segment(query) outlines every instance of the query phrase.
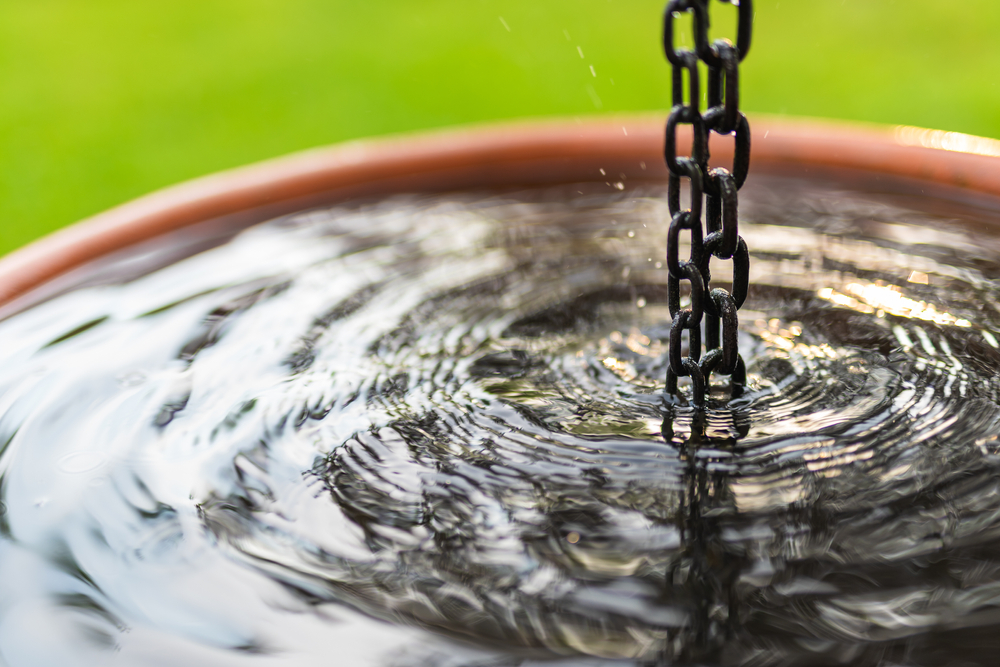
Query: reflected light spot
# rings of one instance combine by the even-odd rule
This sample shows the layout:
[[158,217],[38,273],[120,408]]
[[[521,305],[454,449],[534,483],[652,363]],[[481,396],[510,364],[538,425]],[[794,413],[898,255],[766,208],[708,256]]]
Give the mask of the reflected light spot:
[[816,293],[820,298],[849,309],[868,314],[878,311],[896,316],[933,322],[940,325],[951,325],[968,328],[972,326],[970,322],[947,312],[939,311],[935,305],[909,298],[903,295],[900,287],[895,285],[851,283],[846,288],[847,294],[842,294],[830,288],[822,288]]
[[1000,156],[1000,141],[960,133],[926,129],[909,126],[900,126],[895,128],[894,135],[897,143],[906,146],[916,146],[995,157]]

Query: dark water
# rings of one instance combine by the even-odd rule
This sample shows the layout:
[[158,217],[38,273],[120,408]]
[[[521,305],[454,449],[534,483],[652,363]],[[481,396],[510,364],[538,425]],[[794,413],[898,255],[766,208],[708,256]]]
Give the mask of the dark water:
[[740,318],[751,389],[731,403],[717,390],[702,429],[688,408],[663,401],[665,306],[665,204],[660,191],[585,187],[513,194],[394,200],[307,213],[256,226],[227,244],[126,283],[83,287],[0,323],[0,466],[4,507],[0,545],[0,661],[5,665],[370,665],[374,667],[629,666],[674,664],[765,665],[992,665],[1000,648],[1000,288],[1000,213],[926,198],[864,193],[789,178],[759,177],[740,194],[754,287]]

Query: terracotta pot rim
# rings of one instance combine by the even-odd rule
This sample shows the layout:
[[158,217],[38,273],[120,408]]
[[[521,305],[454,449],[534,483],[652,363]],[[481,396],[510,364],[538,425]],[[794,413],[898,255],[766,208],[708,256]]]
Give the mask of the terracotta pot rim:
[[[510,122],[354,141],[313,149],[188,181],[142,197],[48,235],[0,259],[0,303],[4,311],[19,310],[36,288],[82,265],[109,254],[201,222],[236,216],[243,226],[284,213],[355,198],[406,192],[435,192],[502,186],[532,186],[586,181],[605,182],[612,188],[631,181],[665,181],[662,153],[665,112]],[[802,167],[817,167],[877,173],[1000,196],[1000,141],[960,134],[916,128],[762,116],[750,116],[753,130],[752,169],[755,173]],[[713,162],[731,160],[731,141],[712,146]]]

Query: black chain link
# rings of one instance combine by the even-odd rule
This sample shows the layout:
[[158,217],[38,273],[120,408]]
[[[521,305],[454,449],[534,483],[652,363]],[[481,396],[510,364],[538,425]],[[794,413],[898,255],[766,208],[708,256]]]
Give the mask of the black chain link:
[[[746,180],[750,158],[750,129],[745,115],[739,109],[739,65],[750,48],[753,17],[752,0],[721,0],[738,7],[738,28],[735,46],[728,39],[709,40],[709,0],[669,0],[664,16],[663,47],[672,69],[672,108],[667,121],[664,155],[670,174],[668,184],[668,205],[672,217],[667,236],[668,303],[672,321],[670,332],[666,392],[678,396],[678,377],[691,377],[693,406],[703,408],[712,374],[729,375],[732,396],[741,395],[747,381],[744,362],[738,350],[738,310],[747,298],[749,275],[749,253],[738,227],[738,191]],[[709,168],[709,138],[711,133],[734,135],[735,147],[732,168]],[[693,14],[695,50],[674,48],[674,22],[683,13]],[[711,287],[710,261],[712,257],[733,262],[732,292]],[[691,124],[693,136],[690,157],[677,157],[677,125]],[[701,113],[699,60],[706,65],[708,73],[707,110]],[[682,232],[689,232],[691,252],[687,261],[680,261],[679,248]],[[690,207],[681,209],[681,178],[689,181]],[[690,307],[681,309],[681,282],[689,283]],[[683,333],[688,332],[687,356],[683,355]],[[684,75],[688,76],[687,100],[685,104]],[[702,325],[706,354],[702,356]],[[701,224],[705,210],[705,229]]]

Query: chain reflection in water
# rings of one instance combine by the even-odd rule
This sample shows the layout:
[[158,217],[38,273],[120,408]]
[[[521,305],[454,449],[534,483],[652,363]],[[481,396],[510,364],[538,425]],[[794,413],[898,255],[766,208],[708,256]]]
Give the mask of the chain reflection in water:
[[[743,412],[692,410],[686,416],[682,433],[677,432],[677,408],[669,408],[663,423],[663,436],[666,442],[676,444],[684,462],[687,483],[678,515],[681,540],[681,555],[667,573],[668,596],[684,600],[690,611],[688,640],[667,650],[662,658],[662,664],[682,663],[711,664],[728,662],[725,648],[738,634],[741,610],[736,590],[740,574],[747,562],[726,548],[722,536],[722,517],[730,513],[735,505],[728,479],[734,470],[727,463],[737,441],[749,433],[749,416]],[[709,419],[713,422],[713,435],[709,433]]]

